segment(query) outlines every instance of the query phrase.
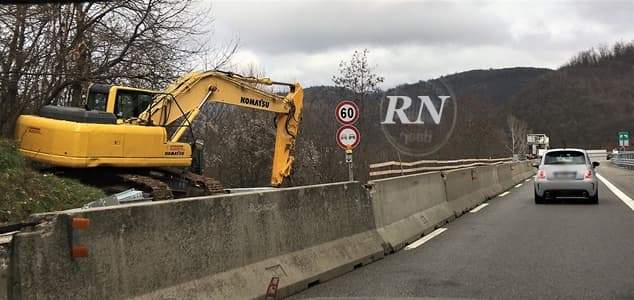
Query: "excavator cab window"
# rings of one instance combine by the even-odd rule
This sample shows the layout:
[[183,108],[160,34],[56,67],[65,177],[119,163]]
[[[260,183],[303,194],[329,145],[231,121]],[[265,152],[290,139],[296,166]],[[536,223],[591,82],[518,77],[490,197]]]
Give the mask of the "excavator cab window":
[[122,90],[118,90],[115,102],[114,113],[118,119],[124,119],[135,118],[139,116],[153,101],[154,93],[144,92],[145,91]]
[[105,112],[107,108],[108,92],[109,94],[110,85],[100,84],[91,84],[88,90],[86,105],[86,109],[91,110],[103,111]]
[[95,94],[92,102],[92,107],[90,107],[91,110],[106,111],[107,99],[107,94],[99,93]]

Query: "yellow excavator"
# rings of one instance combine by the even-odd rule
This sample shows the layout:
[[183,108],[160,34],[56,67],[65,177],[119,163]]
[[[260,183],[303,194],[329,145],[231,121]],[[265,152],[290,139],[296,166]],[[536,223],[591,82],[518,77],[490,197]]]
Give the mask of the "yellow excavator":
[[[223,192],[222,186],[216,181],[202,175],[202,141],[195,138],[192,124],[200,112],[202,105],[209,101],[276,113],[276,136],[272,167],[271,186],[280,186],[285,178],[289,176],[294,158],[293,154],[303,103],[303,89],[299,83],[276,82],[266,78],[248,77],[229,72],[213,71],[189,73],[171,84],[162,92],[126,87],[91,83],[87,93],[85,107],[44,106],[37,115],[23,115],[18,118],[15,132],[20,152],[28,158],[37,161],[90,183],[105,186],[137,187],[151,194],[155,201],[178,197],[213,194]],[[261,86],[286,86],[290,90],[285,96],[263,90]],[[187,132],[192,135],[189,142],[180,141]]]

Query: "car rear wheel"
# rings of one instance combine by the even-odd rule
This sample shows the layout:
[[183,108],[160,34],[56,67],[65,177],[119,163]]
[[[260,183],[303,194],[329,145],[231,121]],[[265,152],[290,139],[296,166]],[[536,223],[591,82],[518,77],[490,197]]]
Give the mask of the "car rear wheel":
[[589,199],[589,203],[594,204],[598,204],[599,200],[598,189],[594,196],[590,197]]
[[544,197],[539,196],[535,191],[534,196],[534,200],[535,204],[543,204],[544,202]]

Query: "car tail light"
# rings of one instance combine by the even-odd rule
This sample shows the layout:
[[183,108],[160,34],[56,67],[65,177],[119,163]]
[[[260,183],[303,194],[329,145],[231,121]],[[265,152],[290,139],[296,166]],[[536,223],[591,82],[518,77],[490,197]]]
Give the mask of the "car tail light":
[[584,179],[591,179],[592,177],[592,170],[586,170],[586,172],[584,174]]
[[539,179],[545,179],[545,171],[543,170],[538,170],[537,177]]

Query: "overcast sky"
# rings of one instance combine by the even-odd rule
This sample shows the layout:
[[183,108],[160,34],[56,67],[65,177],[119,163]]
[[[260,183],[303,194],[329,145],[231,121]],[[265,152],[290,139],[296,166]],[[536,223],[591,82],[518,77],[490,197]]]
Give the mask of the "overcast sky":
[[331,78],[337,71],[339,61],[349,58],[354,50],[366,48],[370,49],[370,61],[385,78],[384,89],[400,83],[413,82],[467,70],[523,66],[557,68],[581,50],[599,45],[634,40],[634,1],[489,1],[401,1],[397,0],[333,1],[203,1],[202,5],[210,5],[214,20],[211,38],[222,44],[238,38],[240,47],[233,60],[238,69],[251,64],[256,66],[278,82],[298,80],[305,86],[332,84]]

